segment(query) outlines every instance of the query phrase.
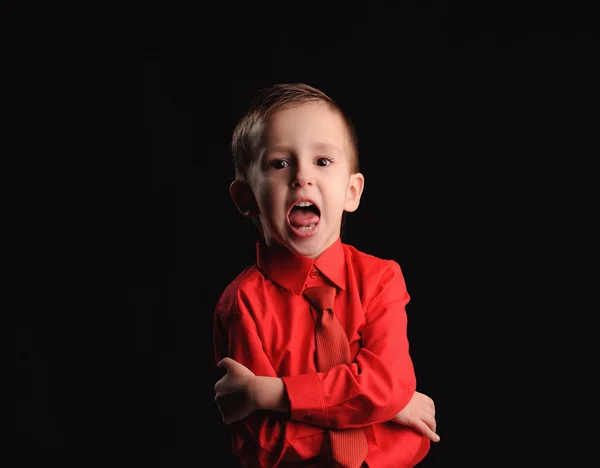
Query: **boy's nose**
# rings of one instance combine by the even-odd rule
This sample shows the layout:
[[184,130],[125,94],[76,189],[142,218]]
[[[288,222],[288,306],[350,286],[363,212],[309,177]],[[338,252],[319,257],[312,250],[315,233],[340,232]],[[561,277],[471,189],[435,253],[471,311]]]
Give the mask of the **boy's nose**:
[[295,171],[293,173],[292,181],[291,185],[295,187],[302,187],[308,185],[312,185],[314,181],[313,175],[310,169],[308,168],[297,166]]

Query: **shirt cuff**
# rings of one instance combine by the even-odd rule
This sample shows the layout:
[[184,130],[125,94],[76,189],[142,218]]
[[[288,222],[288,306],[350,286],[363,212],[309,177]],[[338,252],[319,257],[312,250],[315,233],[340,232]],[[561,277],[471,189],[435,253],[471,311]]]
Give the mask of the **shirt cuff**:
[[282,377],[283,382],[286,389],[290,404],[291,416],[291,420],[299,421],[307,423],[327,423],[327,406],[324,393],[322,381],[317,374],[304,374],[302,375]]

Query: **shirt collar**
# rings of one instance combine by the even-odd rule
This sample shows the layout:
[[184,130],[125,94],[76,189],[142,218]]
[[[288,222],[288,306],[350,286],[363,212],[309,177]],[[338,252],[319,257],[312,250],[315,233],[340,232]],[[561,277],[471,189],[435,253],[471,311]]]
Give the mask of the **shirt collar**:
[[346,274],[344,249],[340,237],[336,242],[323,252],[316,260],[306,257],[296,255],[286,248],[279,246],[268,247],[262,242],[256,243],[257,263],[258,268],[270,279],[296,294],[301,295],[310,272],[314,266],[328,279],[341,289],[346,289]]

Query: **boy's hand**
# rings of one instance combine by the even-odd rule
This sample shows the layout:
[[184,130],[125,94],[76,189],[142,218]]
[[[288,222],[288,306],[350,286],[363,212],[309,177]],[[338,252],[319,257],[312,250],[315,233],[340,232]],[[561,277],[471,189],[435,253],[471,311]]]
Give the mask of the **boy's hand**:
[[427,437],[434,442],[438,442],[440,439],[436,432],[435,407],[432,399],[426,395],[419,392],[415,392],[412,398],[404,409],[393,417],[390,421],[409,427],[415,431]]
[[256,377],[254,373],[244,366],[231,358],[226,357],[217,364],[218,368],[223,369],[227,372],[215,385],[215,401],[222,415],[223,423],[229,424],[243,419],[249,415],[256,409],[255,388]]

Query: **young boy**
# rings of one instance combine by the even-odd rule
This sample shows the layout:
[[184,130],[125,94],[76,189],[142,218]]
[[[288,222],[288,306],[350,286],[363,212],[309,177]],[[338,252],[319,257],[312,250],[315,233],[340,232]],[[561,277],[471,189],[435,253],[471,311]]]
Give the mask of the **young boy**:
[[[352,123],[334,101],[317,89],[303,84],[284,84],[262,90],[234,131],[232,145],[236,176],[230,187],[230,195],[241,213],[255,223],[260,235],[256,246],[257,262],[244,270],[224,291],[216,307],[214,318],[215,358],[223,375],[215,386],[215,399],[226,424],[232,428],[233,450],[246,467],[279,467],[290,466],[323,467],[342,466],[384,468],[414,467],[428,454],[430,440],[437,441],[434,401],[416,390],[416,379],[408,347],[406,305],[409,299],[401,269],[395,261],[376,258],[340,241],[344,214],[358,209],[365,178],[359,171],[357,141]],[[314,298],[327,290],[330,294],[325,304]]]

